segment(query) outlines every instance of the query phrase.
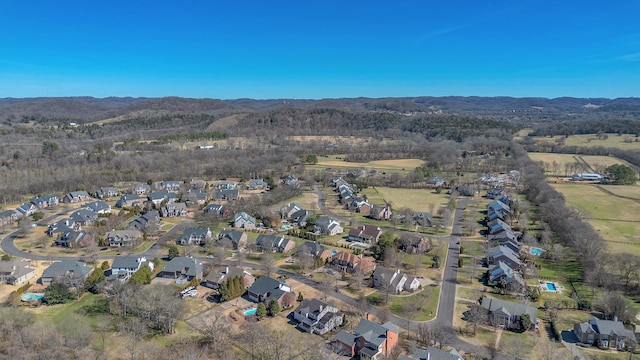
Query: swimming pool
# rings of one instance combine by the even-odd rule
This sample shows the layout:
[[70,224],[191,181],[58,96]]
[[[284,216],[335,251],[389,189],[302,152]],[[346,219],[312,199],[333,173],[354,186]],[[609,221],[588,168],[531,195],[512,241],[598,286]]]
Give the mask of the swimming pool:
[[535,247],[531,247],[530,250],[531,254],[534,255],[538,256],[542,254],[542,253],[546,250]]
[[254,315],[257,311],[257,308],[252,308],[247,310],[242,313],[246,316],[250,315]]
[[338,252],[336,250],[332,250],[331,252],[332,256],[335,256]]
[[286,231],[287,230],[294,228],[290,225],[283,225],[283,227]]
[[26,293],[22,296],[21,300],[26,302],[27,301],[41,300],[44,298],[44,294],[34,293]]
[[351,246],[356,248],[363,249],[365,250],[369,248],[368,246],[361,244],[357,243],[353,243],[352,245],[351,243]]
[[554,283],[550,282],[546,282],[546,286],[549,291],[551,291],[556,292],[557,290],[557,289]]

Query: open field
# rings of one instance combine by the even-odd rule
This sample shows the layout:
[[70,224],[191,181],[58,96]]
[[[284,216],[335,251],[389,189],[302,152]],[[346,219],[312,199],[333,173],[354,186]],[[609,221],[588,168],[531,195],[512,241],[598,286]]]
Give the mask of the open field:
[[285,206],[289,203],[298,203],[303,209],[315,211],[319,210],[318,203],[318,198],[316,192],[305,192],[300,195],[282,202],[272,207],[274,211],[279,211]]
[[[577,155],[572,154],[550,153],[545,153],[529,152],[529,156],[533,161],[546,163],[545,170],[557,176],[569,176],[574,172],[589,172],[593,171],[597,172],[602,171],[607,167],[616,164],[621,164],[630,165],[625,161],[615,157],[605,156]],[[572,165],[577,163],[580,164],[583,160],[591,169],[580,170],[580,168],[573,168]],[[557,169],[554,172],[553,165],[554,161],[557,165]]]
[[539,143],[551,143],[555,144],[562,140],[564,144],[568,146],[591,147],[605,147],[622,149],[627,150],[640,150],[640,140],[636,143],[637,138],[631,134],[624,134],[620,136],[617,134],[607,134],[607,139],[597,139],[596,134],[583,134],[579,135],[571,135],[568,137],[563,136],[547,137],[536,137],[535,140]]
[[406,159],[384,160],[379,160],[368,162],[348,162],[343,160],[345,156],[343,155],[334,155],[326,157],[318,156],[318,163],[314,165],[308,165],[306,168],[318,170],[323,170],[329,167],[346,168],[358,168],[375,169],[379,172],[407,172],[415,168],[423,165],[425,161],[418,159]]
[[446,206],[449,200],[449,196],[444,193],[436,194],[433,189],[410,189],[381,187],[363,189],[363,193],[372,204],[382,205],[386,203],[391,203],[394,209],[407,208],[417,211],[430,211],[430,205],[433,204],[434,208],[434,212],[441,207]]
[[[603,186],[584,184],[551,184],[555,189],[563,194],[568,205],[585,212],[585,218],[600,234],[607,242],[610,252],[627,252],[640,255],[640,202],[631,199],[618,197],[611,194],[618,190],[610,190],[613,186]],[[632,187],[625,187],[619,191],[633,196]],[[612,192],[607,194],[606,189]]]

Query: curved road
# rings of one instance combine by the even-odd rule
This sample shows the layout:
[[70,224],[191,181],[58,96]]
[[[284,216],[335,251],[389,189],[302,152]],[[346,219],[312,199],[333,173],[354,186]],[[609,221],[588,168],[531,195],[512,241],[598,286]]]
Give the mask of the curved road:
[[[457,277],[457,268],[462,230],[463,212],[468,202],[467,200],[459,200],[454,213],[454,220],[451,235],[438,237],[449,244],[442,281],[437,313],[434,319],[422,322],[405,319],[392,314],[388,314],[391,321],[402,329],[415,331],[420,323],[427,323],[434,327],[451,327],[453,323]],[[71,259],[86,260],[98,260],[111,259],[115,256],[45,256],[25,252],[17,248],[14,243],[18,230],[4,237],[0,244],[0,248],[9,255],[35,260],[59,261]],[[446,343],[459,350],[486,358],[492,357],[488,349],[467,342],[456,336],[452,336]],[[280,269],[275,269],[276,274],[285,275],[306,285],[314,288],[318,287],[318,282],[306,276]],[[332,292],[327,294],[355,307],[358,307],[357,300],[341,292]],[[332,216],[338,217],[326,209],[324,194],[317,185],[313,185],[318,195],[318,204],[319,208]],[[239,265],[262,270],[266,269],[264,265],[255,263],[235,261],[225,261],[225,263]],[[163,256],[156,243],[147,250],[137,255],[145,256]],[[367,304],[367,311],[377,316],[382,315],[380,309]],[[498,353],[493,359],[509,360],[514,358]],[[54,216],[41,220],[46,221]],[[62,212],[53,216],[63,215]],[[200,260],[210,260],[204,258]]]

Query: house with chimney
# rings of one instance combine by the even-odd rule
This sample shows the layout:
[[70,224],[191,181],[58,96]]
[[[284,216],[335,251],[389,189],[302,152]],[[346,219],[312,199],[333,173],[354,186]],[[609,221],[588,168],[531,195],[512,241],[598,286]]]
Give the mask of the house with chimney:
[[399,293],[403,291],[414,291],[420,288],[421,284],[417,277],[403,273],[398,269],[389,269],[381,266],[377,266],[374,271],[371,278],[371,283],[373,287],[382,291],[394,293]]
[[137,246],[140,241],[143,237],[142,232],[138,230],[112,230],[105,233],[105,239],[111,247],[132,247]]
[[13,261],[0,261],[0,282],[1,282],[13,285],[21,285],[25,283],[36,276],[35,269],[31,268],[30,262],[26,261],[17,260]]
[[370,210],[369,215],[370,219],[381,220],[388,220],[391,218],[392,214],[391,208],[388,204],[386,205],[373,205]]
[[184,230],[183,235],[178,241],[179,244],[184,245],[202,245],[211,239],[213,235],[209,228],[189,228]]
[[608,348],[620,350],[624,350],[629,345],[634,346],[636,342],[636,337],[634,331],[625,328],[623,323],[614,318],[613,320],[605,320],[592,316],[587,322],[579,323],[575,323],[573,331],[581,343],[597,346],[601,348]]
[[154,268],[153,262],[148,261],[145,257],[139,256],[116,256],[113,261],[111,268],[111,275],[116,278],[122,281],[127,281],[130,277],[144,266],[148,266],[152,271]]
[[336,337],[335,344],[339,354],[362,359],[379,359],[385,357],[390,359],[393,349],[398,345],[399,335],[399,331],[397,326],[390,322],[387,322],[381,325],[367,319],[362,319],[353,332],[349,332],[342,330]]
[[262,234],[257,237],[256,242],[256,247],[257,251],[261,252],[282,253],[287,253],[293,250],[295,246],[295,242],[280,235],[270,235]]
[[278,302],[281,308],[286,308],[294,304],[296,300],[295,294],[291,289],[284,281],[280,281],[264,275],[258,278],[247,290],[247,295],[250,300],[257,303],[263,302],[267,305],[274,299]]
[[334,306],[318,299],[304,299],[294,311],[293,316],[297,323],[297,327],[302,330],[309,333],[313,333],[321,335],[333,330],[343,324],[344,314]]
[[244,287],[246,289],[250,288],[256,280],[254,276],[247,270],[240,267],[234,266],[227,266],[225,267],[219,267],[212,270],[203,280],[203,285],[212,289],[219,289],[222,284],[229,279],[240,277],[243,279]]
[[331,267],[338,271],[345,273],[353,273],[360,272],[363,274],[368,274],[375,270],[376,266],[375,261],[373,257],[366,257],[362,255],[356,255],[350,252],[340,251],[332,256]]
[[223,229],[218,235],[218,243],[223,246],[226,246],[235,250],[241,249],[246,247],[247,243],[248,237],[246,233],[242,231],[230,230]]
[[321,234],[330,236],[334,236],[340,234],[344,232],[343,228],[337,220],[323,215],[318,218],[315,223],[313,232],[316,234]]
[[360,225],[350,229],[348,237],[348,241],[365,243],[370,244],[376,244],[383,231],[381,228],[374,225]]

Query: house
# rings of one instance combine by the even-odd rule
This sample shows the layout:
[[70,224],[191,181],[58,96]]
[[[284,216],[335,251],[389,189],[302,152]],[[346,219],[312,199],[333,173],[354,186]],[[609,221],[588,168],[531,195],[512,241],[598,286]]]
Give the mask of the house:
[[135,219],[130,222],[127,227],[131,230],[137,230],[142,231],[153,230],[159,228],[160,224],[160,219],[158,211],[150,211],[147,213],[139,216]]
[[138,230],[113,230],[105,233],[105,238],[111,247],[132,247],[137,245],[142,238],[142,233]]
[[438,176],[436,176],[427,181],[427,185],[431,186],[432,187],[439,187],[444,186],[445,181],[440,177]]
[[503,190],[502,188],[492,187],[489,189],[488,189],[486,194],[485,197],[489,199],[497,199],[495,198],[503,194]]
[[111,206],[106,203],[106,202],[99,200],[98,200],[85,205],[85,207],[93,211],[98,214],[107,214],[111,213]]
[[151,192],[151,186],[147,184],[137,184],[132,187],[132,194],[142,195],[147,194]]
[[537,309],[518,303],[485,297],[483,297],[480,305],[485,311],[490,324],[494,326],[504,327],[508,329],[520,327],[520,320],[523,315],[528,314],[532,324],[536,324],[537,313]]
[[510,248],[506,246],[500,246],[489,248],[487,251],[487,263],[490,265],[498,264],[499,261],[501,261],[514,270],[519,270],[521,263],[518,254]]
[[247,294],[249,299],[254,302],[258,303],[262,302],[268,305],[272,299],[275,299],[283,309],[288,307],[294,304],[296,299],[295,294],[287,284],[267,276],[262,275],[248,288]]
[[59,203],[59,199],[57,195],[49,194],[50,195],[45,195],[40,197],[36,197],[34,200],[30,201],[40,209],[47,208],[51,208],[57,206]]
[[321,216],[315,221],[314,228],[313,232],[317,234],[322,234],[332,236],[340,234],[344,232],[344,230],[338,221],[334,219],[330,218],[326,216]]
[[178,198],[177,194],[163,190],[160,191],[152,192],[147,195],[148,201],[152,202],[154,206],[159,207],[165,200],[169,204],[174,203]]
[[418,289],[421,285],[418,279],[414,276],[401,273],[399,269],[395,270],[386,268],[378,265],[373,273],[371,279],[373,287],[384,291],[388,291],[394,293],[399,293],[403,291],[413,291]]
[[303,254],[307,254],[311,256],[315,259],[319,258],[325,261],[333,255],[332,251],[324,246],[316,242],[307,241],[300,246],[297,251],[297,255]]
[[413,254],[424,253],[428,251],[432,248],[432,243],[431,239],[425,239],[422,235],[404,232],[399,234],[398,243],[398,250],[409,254]]
[[165,265],[158,275],[158,277],[169,278],[180,280],[181,283],[190,281],[195,278],[201,279],[203,275],[203,269],[202,264],[197,259],[190,257],[175,257],[165,264]]
[[511,232],[504,232],[497,234],[491,234],[487,235],[488,243],[490,247],[501,246],[499,245],[506,246],[512,250],[513,252],[518,253],[520,249],[520,246],[514,232],[510,231]]
[[432,213],[428,212],[412,212],[410,215],[410,224],[413,226],[428,227],[432,227],[433,225],[433,218]]
[[585,323],[575,323],[573,331],[581,343],[595,345],[604,348],[613,348],[619,350],[625,349],[627,345],[634,346],[636,342],[635,332],[625,328],[623,323],[614,318],[614,320],[603,320],[593,316]]
[[156,189],[175,192],[175,191],[179,191],[182,183],[179,181],[162,181],[158,183],[156,183]]
[[281,183],[284,185],[293,187],[298,188],[300,187],[300,185],[298,177],[294,175],[287,175],[281,179]]
[[67,219],[62,219],[56,222],[49,225],[46,231],[46,234],[51,237],[55,234],[67,232],[72,231],[78,231],[81,229],[81,225],[70,218],[65,218]]
[[295,247],[295,243],[291,240],[288,239],[283,236],[275,235],[270,235],[260,234],[256,240],[256,245],[257,251],[264,252],[270,252],[287,253],[291,251]]
[[241,213],[236,214],[232,222],[233,223],[233,227],[237,228],[241,228],[250,230],[255,228],[257,224],[256,219],[248,214],[244,212],[239,212]]
[[237,184],[232,182],[223,182],[215,185],[215,189],[220,190],[236,190],[237,188]]
[[222,230],[218,235],[218,242],[223,245],[228,244],[235,250],[237,250],[246,247],[247,242],[248,238],[245,232],[240,231],[228,230]]
[[184,195],[184,200],[186,201],[190,201],[194,203],[199,205],[203,205],[206,203],[207,199],[207,195],[206,191],[204,191],[197,189],[189,189]]
[[97,191],[96,190],[95,197],[101,199],[115,197],[119,195],[119,189],[115,187],[101,187]]
[[359,199],[358,199],[353,203],[352,204],[352,209],[349,210],[354,210],[357,212],[366,214],[370,214],[370,212],[373,207],[367,200]]
[[71,278],[78,277],[84,279],[93,271],[93,267],[86,266],[86,263],[72,260],[66,260],[61,262],[55,262],[45,269],[40,280],[41,283],[46,286],[50,285],[52,282],[64,277]]
[[168,204],[160,209],[159,213],[161,217],[183,217],[188,215],[188,211],[185,203],[174,203],[172,204]]
[[35,204],[31,203],[22,203],[16,210],[22,214],[22,216],[27,217],[33,215],[38,209],[38,208]]
[[220,204],[211,203],[204,207],[203,211],[208,214],[212,214],[217,215],[223,218],[229,218],[233,217],[234,214],[233,209],[227,206]]
[[318,299],[304,299],[294,311],[293,314],[294,319],[298,322],[297,327],[305,332],[314,333],[321,335],[333,330],[339,326],[342,325],[344,316],[336,307]]
[[296,203],[289,203],[281,209],[280,212],[283,219],[290,219],[293,214],[298,211],[302,210],[302,206],[300,204]]
[[488,284],[493,286],[497,286],[503,284],[506,290],[514,292],[520,292],[524,291],[525,287],[525,283],[523,278],[521,274],[515,271],[511,268],[501,261],[497,261],[499,262],[487,271],[488,279]]
[[486,224],[489,230],[489,234],[493,235],[498,234],[504,232],[512,232],[512,230],[511,226],[499,218],[497,218],[493,220]]
[[490,215],[493,213],[497,213],[499,217],[503,219],[506,215],[511,216],[511,213],[510,206],[506,204],[499,200],[495,200],[487,205],[487,214]]
[[115,206],[119,208],[125,208],[137,206],[142,206],[145,200],[146,199],[137,194],[125,194],[120,197],[120,199],[116,202]]
[[14,210],[7,210],[0,212],[0,226],[5,226],[14,223],[18,218],[18,213]]
[[454,190],[459,194],[462,196],[468,196],[466,197],[474,196],[476,192],[471,186],[467,185],[459,185],[461,186],[456,186]]
[[237,277],[242,277],[245,290],[252,286],[255,281],[255,277],[248,271],[236,266],[226,267],[220,268],[212,271],[205,277],[203,285],[208,287],[212,289],[219,289],[222,284],[229,279]]
[[69,203],[75,203],[85,201],[90,199],[91,198],[89,194],[85,191],[74,191],[67,194],[63,197],[62,202]]
[[189,188],[192,189],[196,189],[203,190],[207,188],[207,183],[205,180],[197,179],[192,179],[190,183],[189,184]]
[[61,234],[55,241],[55,245],[70,248],[86,247],[90,245],[93,241],[93,236],[83,231],[68,231]]
[[225,190],[220,190],[215,193],[214,194],[214,200],[221,200],[234,201],[239,199],[239,191],[235,189],[229,189]]
[[251,179],[247,185],[247,189],[252,190],[261,190],[266,189],[268,188],[268,184],[262,179]]
[[70,215],[69,219],[77,224],[81,226],[91,225],[98,220],[98,213],[88,208],[82,208],[76,211],[75,211]]
[[371,257],[363,257],[362,255],[358,256],[349,252],[340,251],[332,256],[332,260],[331,265],[336,269],[342,272],[346,272],[353,273],[360,271],[364,274],[367,274],[375,270],[376,265],[374,259]]
[[147,261],[147,259],[143,257],[137,256],[115,256],[111,268],[111,272],[112,276],[116,277],[124,281],[128,280],[133,274],[139,270],[144,266],[148,266],[152,271],[154,267],[153,262]]
[[25,261],[0,261],[0,282],[7,283],[13,285],[21,285],[25,283],[31,279],[36,276],[35,269],[31,268],[29,262]]
[[392,214],[390,205],[381,206],[377,205],[373,205],[370,210],[369,213],[369,217],[376,220],[389,220]]
[[416,349],[413,354],[409,355],[401,355],[398,360],[464,360],[460,354],[454,349],[447,351],[442,350],[435,347],[430,346],[425,349]]
[[378,240],[382,233],[381,228],[373,225],[361,225],[351,229],[349,232],[348,239],[349,241],[353,241],[371,244],[375,244]]
[[353,357],[357,356],[361,359],[378,359],[384,357],[391,358],[392,350],[397,346],[399,332],[397,326],[390,322],[380,325],[373,322],[367,319],[362,319],[352,334],[343,330],[336,336],[336,344],[342,354]]
[[298,227],[303,228],[307,226],[307,223],[310,218],[313,217],[313,212],[308,210],[299,210],[292,214],[290,218],[290,222],[293,224],[297,225]]
[[212,238],[212,233],[209,228],[189,228],[184,230],[183,236],[177,241],[182,245],[189,245],[193,244],[198,245],[202,245]]

